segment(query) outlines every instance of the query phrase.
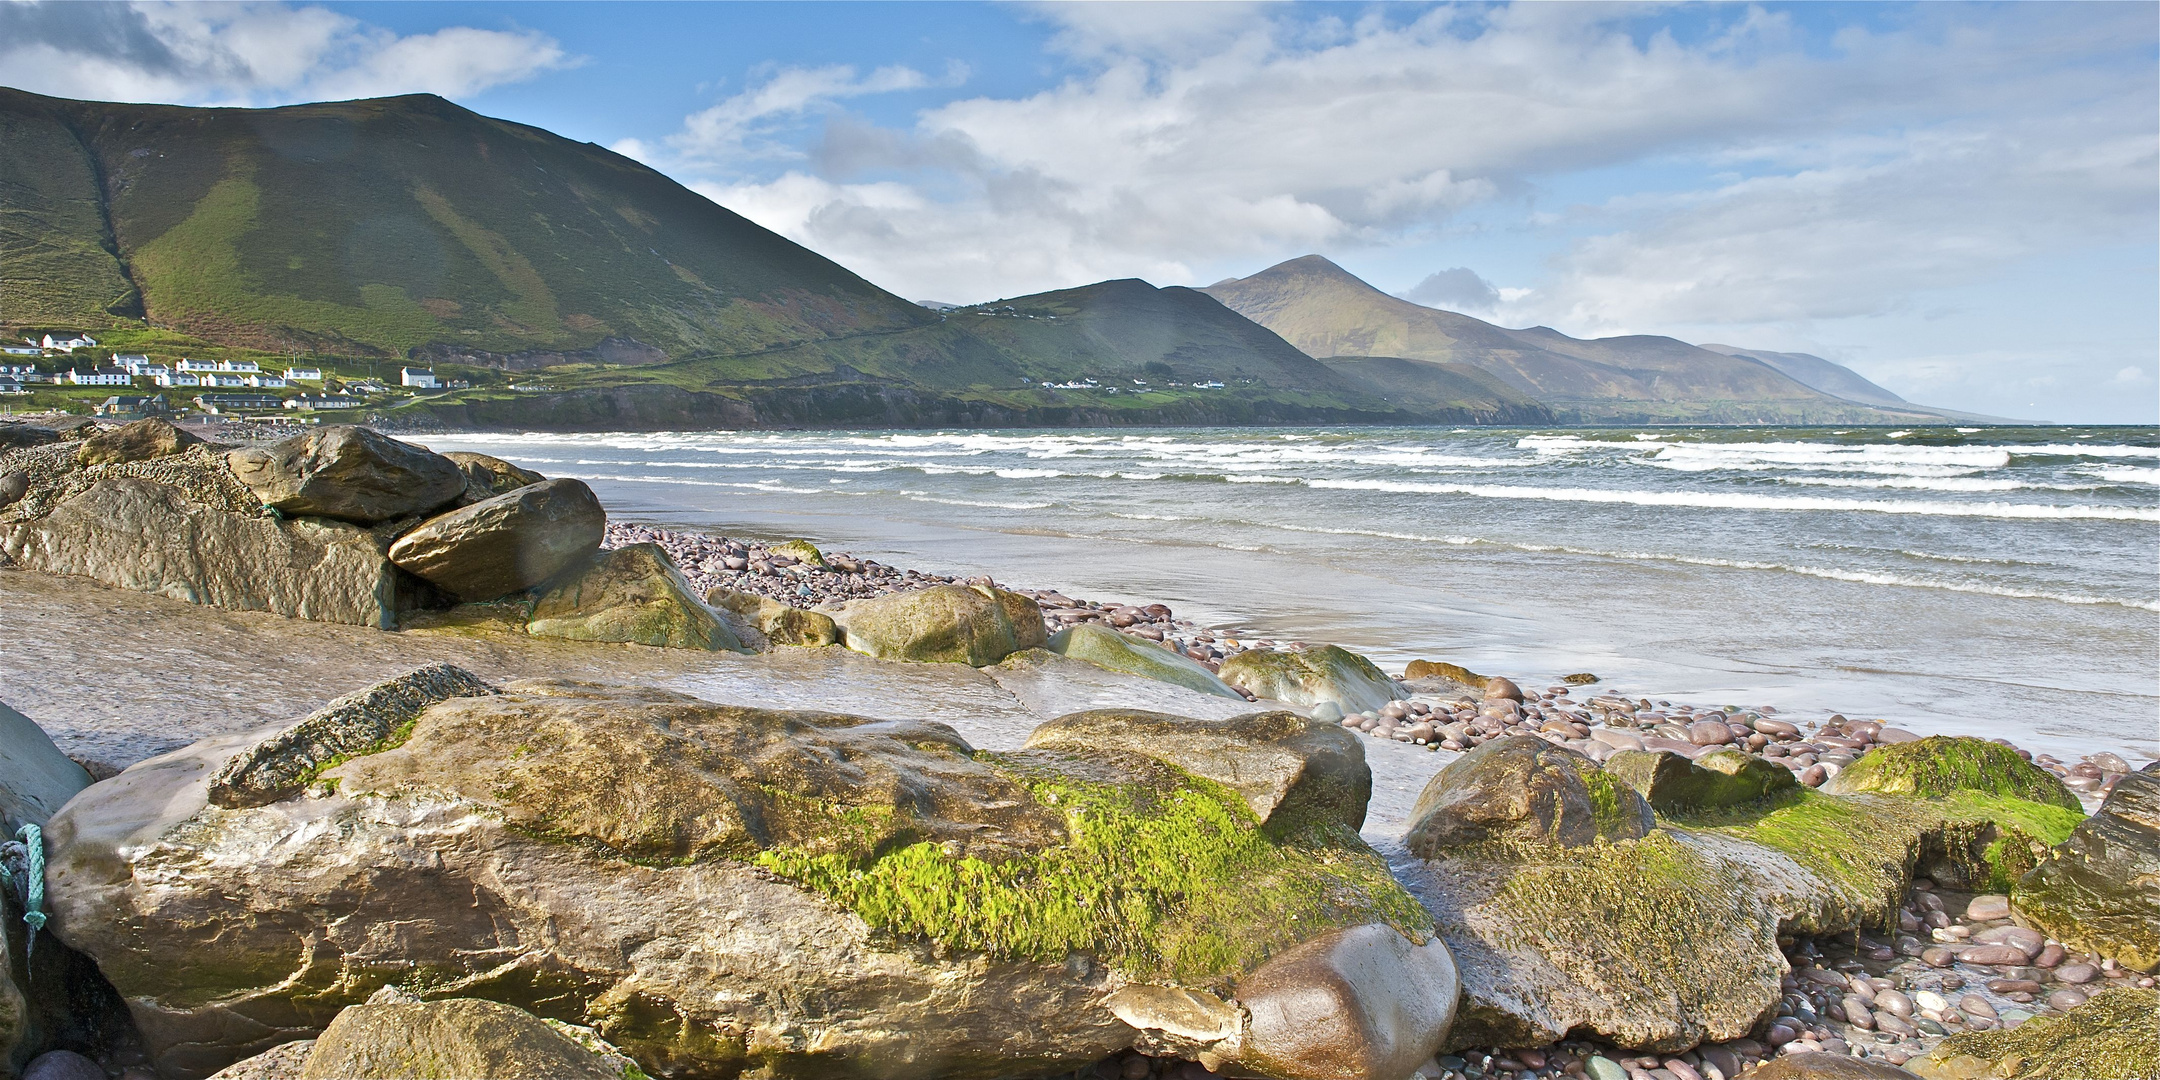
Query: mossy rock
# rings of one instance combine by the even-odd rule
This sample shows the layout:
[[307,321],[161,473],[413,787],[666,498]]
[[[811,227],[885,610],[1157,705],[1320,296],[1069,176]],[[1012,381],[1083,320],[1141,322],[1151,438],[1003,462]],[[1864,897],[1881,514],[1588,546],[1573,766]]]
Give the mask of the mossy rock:
[[1914,741],[1877,747],[1854,761],[1822,788],[1832,794],[1876,793],[1934,798],[1966,792],[2013,798],[2082,811],[2081,803],[2057,777],[2021,758],[2013,748],[1979,738],[1959,736],[1931,736]]
[[2022,919],[2072,948],[2091,951],[2142,972],[2160,971],[2160,776],[2141,772],[2124,775],[2096,813],[2076,826],[2065,840],[2045,853],[2011,892],[2012,902]]
[[811,542],[805,539],[794,539],[768,548],[768,554],[791,557],[798,562],[814,566],[823,567],[827,565],[824,557],[818,548]]
[[1094,624],[1080,624],[1060,631],[1049,638],[1046,648],[1051,652],[1090,663],[1107,670],[1151,679],[1226,698],[1245,700],[1232,687],[1203,665],[1161,646]]
[[1224,660],[1218,673],[1224,682],[1251,692],[1254,696],[1306,707],[1332,701],[1346,713],[1375,710],[1398,697],[1393,682],[1367,658],[1331,644],[1287,651],[1253,649]]
[[1670,815],[1694,810],[1721,809],[1751,805],[1800,787],[1793,772],[1764,759],[1735,750],[1713,751],[1694,761],[1672,751],[1619,751],[1602,763],[1605,770],[1642,795],[1655,812]]
[[822,613],[791,606],[757,594],[717,587],[706,592],[705,601],[713,607],[731,612],[762,633],[772,644],[802,647],[821,647],[833,645],[838,641],[838,630],[831,617]]
[[726,615],[703,603],[667,553],[656,544],[644,543],[598,552],[545,586],[535,604],[525,629],[534,636],[598,642],[622,642],[661,647],[742,652],[754,652],[753,632],[730,613]]
[[1927,1056],[1907,1063],[1910,1069],[1928,1080],[2092,1080],[2160,1077],[2160,990],[2114,987],[2101,991],[2062,1017],[2034,1017],[2015,1029],[1959,1034],[1944,1040]]
[[1443,678],[1473,688],[1481,689],[1490,677],[1475,673],[1461,666],[1447,662],[1421,660],[1410,661],[1405,670],[1405,679]]
[[1031,598],[985,585],[944,585],[853,601],[824,609],[837,625],[843,645],[880,659],[916,662],[960,663],[978,667],[994,664],[1012,653],[1046,645],[1047,633],[1039,607]]
[[1526,735],[1487,741],[1443,769],[1428,782],[1414,806],[1404,842],[1410,851],[1429,860],[1452,850],[1494,843],[1547,845],[1568,848],[1645,836],[1656,824],[1650,808],[1636,792],[1576,751]]
[[1030,734],[1026,749],[1080,752],[1111,751],[1139,754],[1239,791],[1261,823],[1277,831],[1301,829],[1315,822],[1338,824],[1354,831],[1363,827],[1373,780],[1358,737],[1336,725],[1317,722],[1286,710],[1249,713],[1221,720],[1204,720],[1127,708],[1073,713],[1045,723]]

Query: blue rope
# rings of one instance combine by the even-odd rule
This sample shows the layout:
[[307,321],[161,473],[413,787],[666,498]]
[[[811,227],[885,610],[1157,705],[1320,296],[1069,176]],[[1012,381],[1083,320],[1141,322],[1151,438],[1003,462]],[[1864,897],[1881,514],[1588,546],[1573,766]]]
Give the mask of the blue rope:
[[18,839],[24,844],[27,859],[24,922],[28,928],[26,944],[26,962],[33,953],[37,934],[46,925],[47,915],[43,912],[45,883],[45,856],[40,827],[34,824],[25,824],[18,833]]

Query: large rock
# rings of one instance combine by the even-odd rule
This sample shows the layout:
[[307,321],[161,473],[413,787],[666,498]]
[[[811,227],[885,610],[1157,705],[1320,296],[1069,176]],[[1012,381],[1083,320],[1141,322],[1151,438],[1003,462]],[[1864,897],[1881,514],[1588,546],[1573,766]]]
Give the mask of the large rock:
[[147,417],[89,437],[77,448],[77,461],[83,465],[116,464],[147,460],[177,454],[192,446],[204,444],[204,440],[162,419]]
[[[590,1025],[655,1075],[968,1078],[1076,1068],[1135,1045],[1236,1065],[1261,1047],[1297,1063],[1295,1037],[1235,1000],[1243,987],[1293,1018],[1373,1042],[1323,1050],[1339,1058],[1388,1062],[1440,1039],[1444,1002],[1400,998],[1445,989],[1428,916],[1346,826],[1264,829],[1242,796],[1150,758],[1115,751],[978,753],[943,724],[723,706],[663,692],[538,682],[428,706],[395,746],[338,763],[304,792],[264,805],[224,810],[209,803],[211,779],[256,737],[224,737],[141,763],[77,796],[50,824],[53,932],[90,953],[130,1006],[154,1065],[168,1078],[199,1077],[244,1056],[314,1034],[387,983],[426,987],[430,996],[483,998]],[[1339,929],[1376,927],[1307,966],[1309,982],[1268,973],[1271,962]],[[1299,1065],[1276,1076],[1336,1076]]]
[[1439,1049],[1455,1012],[1461,981],[1444,944],[1436,939],[1418,945],[1390,927],[1370,924],[1336,931],[1285,952],[1239,982],[1236,995],[1252,1016],[1240,1064],[1268,1075],[1331,1080],[1374,1080],[1385,1077],[1408,1077]]
[[1332,701],[1346,713],[1376,710],[1397,697],[1394,684],[1368,659],[1331,644],[1288,651],[1253,649],[1224,660],[1218,673],[1223,681],[1260,697],[1306,707]]
[[466,474],[450,459],[359,426],[331,425],[263,447],[234,449],[226,458],[235,474],[268,506],[288,515],[312,515],[368,524],[429,512],[458,498],[465,488]]
[[832,618],[824,613],[793,607],[760,595],[716,586],[705,594],[705,601],[713,607],[731,612],[764,635],[771,644],[804,647],[821,647],[837,644],[839,631]]
[[[1787,967],[1779,936],[1826,935],[1894,921],[1917,868],[1956,888],[1996,878],[2017,830],[2067,834],[2069,812],[2020,800],[1965,792],[1942,800],[1867,795],[1844,797],[1801,791],[1756,805],[1677,816],[1645,830],[1647,812],[1632,789],[1568,750],[1521,736],[1487,743],[1441,772],[1421,801],[1405,846],[1418,857],[1397,870],[1432,911],[1464,981],[1464,1000],[1449,1045],[1541,1046],[1573,1032],[1662,1053],[1748,1034],[1773,1014]],[[1588,796],[1602,789],[1614,797],[1609,805]]]
[[470,505],[546,479],[543,475],[489,455],[474,452],[450,451],[441,455],[456,465],[464,476],[464,489],[458,500],[461,505]]
[[1373,782],[1359,739],[1337,725],[1321,724],[1289,711],[1259,712],[1213,721],[1136,710],[1097,710],[1060,717],[1038,727],[1028,738],[1027,748],[1084,752],[1110,750],[1139,754],[1222,784],[1240,793],[1262,823],[1336,822],[1354,832],[1362,827]]
[[1206,667],[1168,649],[1096,624],[1080,624],[1060,631],[1049,638],[1046,646],[1049,651],[1094,664],[1105,669],[1182,686],[1197,691],[1242,701],[1243,697]]
[[590,488],[577,479],[553,479],[527,485],[434,517],[397,539],[387,554],[396,565],[467,601],[487,600],[532,588],[598,550],[605,532],[606,512]]
[[31,483],[29,473],[18,469],[0,473],[0,510],[22,499],[28,492]]
[[83,767],[64,755],[41,727],[5,704],[0,702],[0,831],[12,838],[24,824],[42,825],[73,796],[92,781]]
[[1497,840],[1579,847],[1597,842],[1644,837],[1656,824],[1650,808],[1636,792],[1575,751],[1526,735],[1488,741],[1450,764],[1430,780],[1414,806],[1404,844],[1415,854],[1427,857],[1444,850]]
[[850,649],[883,659],[917,662],[950,662],[979,667],[995,663],[1014,652],[1046,645],[1047,635],[1039,607],[1032,599],[987,585],[944,585],[843,603],[827,610],[839,630],[842,642]]
[[365,1004],[344,1009],[315,1042],[299,1075],[300,1080],[432,1080],[449,1077],[465,1080],[622,1080],[623,1070],[524,1010],[488,1000],[453,999],[427,1002]]
[[400,595],[399,576],[374,533],[343,522],[298,518],[283,520],[232,513],[193,502],[174,486],[128,477],[100,480],[43,516],[0,527],[0,550],[23,568],[92,578],[104,584],[232,610],[260,610],[312,620],[391,628],[406,599]]
[[527,624],[528,632],[537,636],[601,642],[623,642],[662,647],[753,652],[761,642],[753,630],[730,614],[705,605],[665,551],[655,544],[645,543],[599,552],[579,568],[566,571],[537,599]]
[[2160,776],[2142,772],[2124,775],[2096,813],[2076,826],[2064,842],[2050,850],[2018,883],[2012,894],[2013,906],[2024,920],[2073,948],[2092,951],[2142,972],[2160,971]]
[[1886,1062],[1852,1057],[1844,1054],[1816,1052],[1790,1055],[1768,1061],[1744,1074],[1747,1080],[1919,1080],[1917,1074]]
[[1931,736],[1910,742],[1879,746],[1852,762],[1822,787],[1824,791],[1837,794],[1880,793],[1934,798],[1965,791],[2014,798],[2081,811],[2079,800],[2057,777],[2021,758],[2013,748],[1980,738],[1957,736]]
[[381,750],[427,707],[452,698],[484,696],[498,691],[471,673],[446,663],[435,663],[340,698],[227,759],[210,780],[206,798],[212,805],[232,809],[265,805],[294,794],[323,769],[344,759]]
[[60,441],[62,436],[56,431],[48,427],[19,422],[0,421],[0,451],[47,445]]
[[2160,991],[2115,986],[2101,991],[2063,1016],[2032,1018],[2014,1029],[1958,1034],[1942,1041],[1928,1056],[1907,1063],[1925,1080],[2088,1080],[2160,1077]]
[[1761,758],[1735,750],[1714,751],[1694,760],[1667,750],[1647,751],[1621,750],[1603,762],[1604,770],[1638,792],[1655,812],[1668,814],[1756,805],[1801,787],[1792,771]]

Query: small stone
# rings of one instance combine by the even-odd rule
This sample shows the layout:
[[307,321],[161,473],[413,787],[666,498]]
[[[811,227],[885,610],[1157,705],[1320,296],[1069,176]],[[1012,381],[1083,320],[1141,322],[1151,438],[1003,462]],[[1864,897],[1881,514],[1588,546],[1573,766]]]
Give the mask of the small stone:
[[2025,951],[2013,945],[1999,944],[1986,944],[1976,946],[1964,951],[1960,959],[1967,963],[1980,965],[1997,966],[2021,965],[2029,958]]
[[2085,1003],[2087,995],[2081,991],[2073,989],[2060,989],[2048,995],[2046,1001],[2049,1007],[2066,1012]]
[[1955,962],[1957,955],[1953,950],[1939,946],[1933,946],[1923,950],[1920,956],[1921,961],[1931,967],[1938,968],[1948,968]]
[[1992,921],[2010,917],[2010,902],[2008,896],[1997,894],[1984,894],[1973,897],[1966,909],[1966,916],[1975,921]]
[[2094,965],[2086,963],[2064,964],[2054,971],[2054,978],[2059,982],[2075,985],[2090,983],[2100,978],[2100,970]]
[[1958,1008],[1969,1016],[1996,1019],[2000,1016],[1992,1005],[1983,997],[1977,994],[1966,994],[1958,1002]]
[[40,1055],[31,1061],[22,1074],[23,1080],[106,1080],[106,1072],[92,1060],[80,1054],[66,1050],[54,1050]]
[[1585,1068],[1592,1080],[1629,1080],[1629,1071],[1617,1062],[1600,1055],[1594,1055],[1588,1059]]
[[2003,994],[2026,993],[2036,993],[2042,989],[2042,983],[2028,980],[2003,978],[1991,980],[1986,984],[1988,989],[1993,992]]

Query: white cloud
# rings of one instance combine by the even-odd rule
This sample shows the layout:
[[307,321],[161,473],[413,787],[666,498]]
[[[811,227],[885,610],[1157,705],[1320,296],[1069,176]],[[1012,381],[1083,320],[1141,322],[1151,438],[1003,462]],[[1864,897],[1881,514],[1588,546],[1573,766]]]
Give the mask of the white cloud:
[[403,37],[325,8],[274,3],[0,3],[0,80],[16,88],[60,96],[207,105],[254,105],[425,92],[459,96],[575,64],[555,40],[539,33],[454,27]]
[[[905,66],[885,66],[859,76],[855,68],[843,64],[812,68],[788,67],[771,72],[757,85],[686,118],[683,130],[666,140],[674,150],[690,161],[725,161],[748,152],[776,153],[771,145],[753,147],[751,143],[808,114],[822,112],[843,99],[917,89],[933,85],[932,78]],[[966,68],[957,65],[948,71],[943,81],[953,86],[965,80]]]

